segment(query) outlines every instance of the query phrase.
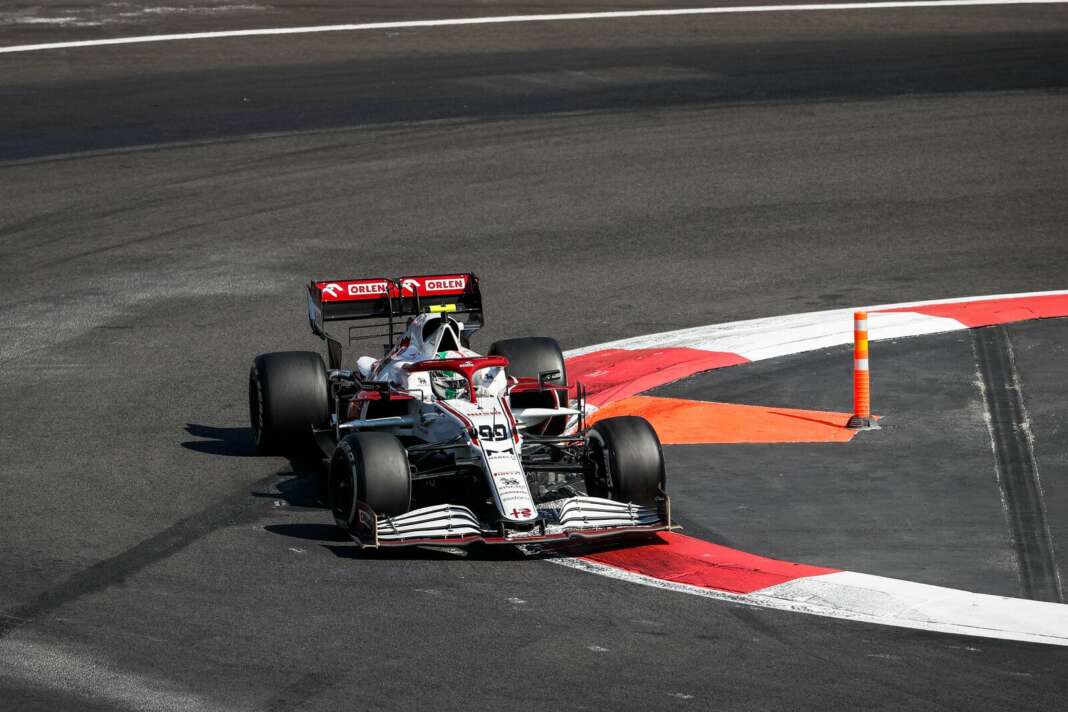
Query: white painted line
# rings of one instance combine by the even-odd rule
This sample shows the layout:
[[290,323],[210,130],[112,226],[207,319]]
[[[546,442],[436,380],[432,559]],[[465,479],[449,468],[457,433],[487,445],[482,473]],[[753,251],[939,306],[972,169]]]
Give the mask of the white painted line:
[[1068,0],[919,0],[910,2],[864,2],[763,5],[624,11],[616,11],[482,17],[346,24],[151,35],[104,39],[58,42],[0,47],[0,53],[9,53],[159,42],[337,32],[342,32],[537,22],[547,22],[752,13],[864,10],[1015,5],[1066,4]]
[[869,341],[875,341],[963,330],[968,327],[956,319],[933,316],[915,312],[886,312],[882,310],[1001,299],[1066,295],[1068,290],[992,295],[879,305],[857,308],[847,308],[763,318],[696,327],[635,337],[569,350],[564,355],[568,358],[603,350],[683,347],[738,354],[752,361],[800,353],[853,343],[853,312],[859,310],[867,311],[870,324]]
[[[737,354],[751,361],[767,359],[853,343],[854,335],[851,308],[772,317],[705,326],[625,339],[572,350],[565,353],[568,358],[605,349],[688,348]],[[909,312],[868,314],[872,324],[868,341],[938,333],[965,329],[958,320]]]
[[1068,646],[1068,606],[1063,604],[984,594],[890,578],[846,571],[797,579],[751,593],[751,597],[784,602],[798,611],[833,617],[875,622],[894,626],[978,636]]
[[1064,646],[1068,646],[1068,605],[989,595],[883,577],[845,571],[797,579],[746,594],[731,593],[658,579],[585,559],[560,557],[545,559],[552,563],[627,582],[744,605],[920,630]]

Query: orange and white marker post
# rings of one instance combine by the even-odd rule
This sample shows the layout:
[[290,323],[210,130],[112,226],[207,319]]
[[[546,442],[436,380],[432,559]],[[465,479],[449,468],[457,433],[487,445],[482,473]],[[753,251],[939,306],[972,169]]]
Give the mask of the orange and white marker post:
[[870,392],[870,384],[867,312],[859,311],[854,313],[854,381],[853,385],[854,399],[854,413],[846,425],[850,428],[863,429],[869,429],[878,427],[871,415]]

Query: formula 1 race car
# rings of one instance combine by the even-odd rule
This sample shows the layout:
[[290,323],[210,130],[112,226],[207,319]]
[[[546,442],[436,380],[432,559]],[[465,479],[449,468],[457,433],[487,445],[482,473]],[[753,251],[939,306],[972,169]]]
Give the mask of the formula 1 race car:
[[[605,418],[587,428],[587,407],[582,386],[568,386],[564,359],[556,341],[545,337],[515,338],[494,342],[485,356],[470,350],[470,337],[484,324],[479,279],[472,273],[397,278],[318,280],[308,284],[308,315],[313,333],[327,342],[328,365],[316,352],[278,352],[257,356],[249,376],[250,423],[258,452],[296,456],[313,449],[329,458],[323,489],[336,523],[362,547],[488,543],[528,544],[653,532],[672,528],[661,444],[647,420],[630,416]],[[363,356],[348,362],[341,341],[325,329],[332,322],[349,322],[346,343],[379,336],[386,339],[384,357]]]

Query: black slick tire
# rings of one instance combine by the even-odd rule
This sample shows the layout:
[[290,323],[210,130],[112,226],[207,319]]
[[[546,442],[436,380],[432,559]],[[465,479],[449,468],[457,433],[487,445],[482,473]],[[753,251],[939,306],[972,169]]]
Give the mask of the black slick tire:
[[360,432],[347,435],[339,443],[332,456],[328,472],[328,499],[336,524],[344,530],[351,531],[356,525],[357,501],[365,503],[378,515],[395,516],[409,511],[411,500],[411,476],[407,453],[400,440],[391,434],[379,432]]
[[325,366],[320,355],[314,352],[295,351],[263,354],[256,357],[249,375],[249,413],[253,440],[258,453],[299,456],[318,451],[311,429],[325,427],[329,421],[329,390]]
[[587,491],[589,495],[647,506],[655,504],[656,498],[665,488],[665,470],[661,445],[654,429],[644,418],[633,416],[621,416],[602,420],[594,424],[588,432],[590,459],[586,476]]
[[488,354],[505,356],[509,361],[509,366],[505,368],[507,375],[518,378],[538,378],[540,374],[549,371],[559,371],[559,376],[548,382],[552,384],[567,384],[564,360],[560,347],[556,340],[548,337],[522,337],[493,342]]
[[[505,370],[508,376],[518,378],[539,378],[541,374],[551,371],[558,371],[559,375],[548,381],[548,385],[562,385],[567,383],[566,368],[561,350],[557,341],[548,337],[522,337],[493,342],[488,354],[505,356],[510,361]],[[557,401],[551,391],[514,394],[511,398],[512,408],[531,407],[556,407]],[[537,433],[545,435],[560,435],[566,427],[567,416],[560,416],[549,419],[539,427]],[[566,397],[561,399],[560,405],[567,406]]]

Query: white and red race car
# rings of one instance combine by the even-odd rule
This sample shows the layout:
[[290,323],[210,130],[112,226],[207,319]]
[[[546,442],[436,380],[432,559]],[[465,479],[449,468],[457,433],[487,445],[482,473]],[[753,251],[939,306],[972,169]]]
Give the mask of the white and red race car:
[[[661,445],[650,423],[639,417],[605,418],[586,428],[587,409],[581,386],[568,387],[564,360],[556,340],[539,336],[494,342],[485,356],[470,349],[470,337],[484,324],[478,277],[471,273],[397,278],[318,280],[308,285],[308,309],[312,331],[327,342],[328,364],[315,352],[281,352],[258,355],[249,374],[250,423],[258,451],[296,456],[313,448],[329,457],[323,490],[337,524],[361,546],[461,545],[475,542],[529,544],[653,532],[672,528]],[[325,329],[333,322],[349,322],[346,343],[376,335],[386,338],[385,356],[347,359],[340,340]]]

